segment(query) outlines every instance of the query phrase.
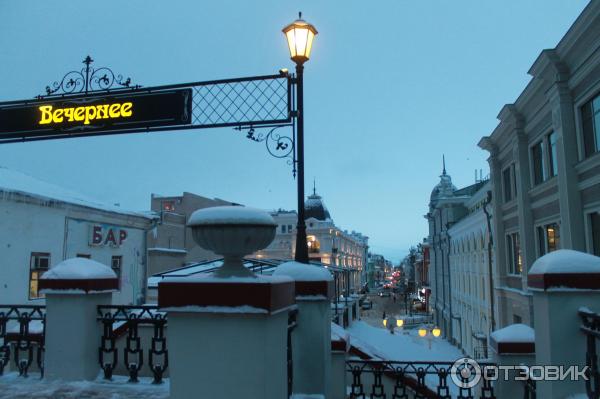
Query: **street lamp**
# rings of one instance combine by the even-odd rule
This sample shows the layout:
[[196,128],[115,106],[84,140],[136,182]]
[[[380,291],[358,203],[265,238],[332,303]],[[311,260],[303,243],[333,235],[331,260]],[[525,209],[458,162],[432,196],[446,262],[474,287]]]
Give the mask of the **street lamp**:
[[432,338],[438,338],[441,334],[441,329],[437,327],[429,328],[423,326],[418,329],[418,335],[422,338],[427,338],[428,342],[428,346],[430,350],[431,348],[431,344]]
[[302,19],[301,13],[299,13],[299,19],[286,26],[283,31],[288,43],[291,58],[296,64],[296,83],[297,93],[296,98],[297,116],[297,139],[296,143],[297,167],[298,172],[297,181],[298,219],[296,240],[295,261],[303,263],[309,264],[308,249],[306,231],[304,201],[304,125],[303,92],[303,64],[309,60],[313,41],[318,31],[313,26]]

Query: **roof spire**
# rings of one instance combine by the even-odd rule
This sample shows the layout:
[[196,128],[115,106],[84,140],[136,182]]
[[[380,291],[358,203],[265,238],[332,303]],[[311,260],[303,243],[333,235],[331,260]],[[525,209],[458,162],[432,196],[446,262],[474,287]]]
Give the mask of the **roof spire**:
[[442,175],[446,175],[445,157],[445,154],[443,154],[443,170]]
[[317,179],[313,178],[313,195],[316,195],[316,180]]

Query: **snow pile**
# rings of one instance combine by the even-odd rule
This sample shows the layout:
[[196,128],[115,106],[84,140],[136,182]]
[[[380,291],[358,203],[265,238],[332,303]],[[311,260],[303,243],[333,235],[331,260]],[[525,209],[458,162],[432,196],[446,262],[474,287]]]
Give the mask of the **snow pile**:
[[385,360],[404,361],[443,361],[454,362],[456,359],[464,357],[461,351],[442,338],[431,338],[431,349],[429,349],[428,339],[419,337],[416,330],[400,330],[396,329],[395,334],[391,334],[388,330],[381,328],[371,326],[362,321],[359,321],[352,324],[347,330],[350,336],[351,344],[367,353]]
[[293,261],[289,261],[279,265],[273,274],[279,276],[283,275],[291,277],[296,281],[333,281],[333,278],[330,272],[325,268],[313,265],[301,263]]
[[535,342],[535,333],[534,329],[524,324],[513,324],[506,327],[496,331],[492,332],[491,337],[495,342],[500,343],[531,343]]
[[331,339],[332,341],[336,341],[343,340],[347,342],[349,341],[349,334],[344,328],[337,324],[332,322],[331,325]]
[[589,254],[572,250],[563,249],[551,252],[543,256],[536,260],[529,271],[528,275],[547,274],[574,273],[600,273],[600,258]]
[[128,377],[122,376],[113,376],[113,381],[107,381],[100,378],[94,381],[52,381],[45,379],[41,379],[33,373],[27,378],[19,377],[17,372],[12,372],[0,377],[0,399],[47,399],[51,398],[62,399],[141,399],[169,399],[169,379],[165,379],[163,384],[156,385],[151,383],[152,379],[148,377],[140,377],[140,382],[136,384],[128,383]]
[[64,261],[53,267],[42,275],[41,279],[66,279],[70,280],[77,279],[104,279],[117,278],[116,274],[110,267],[90,259],[84,258],[72,258]]
[[123,214],[151,218],[156,217],[143,213],[124,210],[117,206],[105,204],[101,202],[71,190],[40,180],[29,175],[2,167],[0,167],[0,191],[13,192],[22,194],[46,200],[55,200],[71,204],[92,208]]
[[277,225],[272,217],[268,212],[259,209],[241,206],[219,206],[196,210],[191,216],[188,222],[188,226],[229,224],[238,225],[262,225],[275,226]]

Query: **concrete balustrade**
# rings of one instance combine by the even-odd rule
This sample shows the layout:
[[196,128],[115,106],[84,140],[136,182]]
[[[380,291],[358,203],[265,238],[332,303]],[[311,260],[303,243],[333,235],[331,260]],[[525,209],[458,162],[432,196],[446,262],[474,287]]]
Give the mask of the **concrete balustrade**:
[[98,354],[100,331],[97,319],[97,305],[111,305],[112,293],[118,289],[118,279],[110,267],[85,258],[76,258],[63,261],[44,274],[39,282],[41,292],[46,295],[45,366],[45,377],[49,379],[58,379],[68,381],[95,380],[100,371]]
[[[528,287],[533,293],[534,318],[535,326],[535,340],[538,349],[536,353],[536,365],[576,366],[585,367],[586,342],[580,328],[582,323],[578,314],[579,308],[587,308],[595,312],[600,312],[600,258],[589,254],[570,250],[560,250],[548,254],[538,259],[532,266],[528,275]],[[584,381],[572,381],[568,378],[560,381],[537,381],[537,398],[562,398],[585,390]]]
[[293,389],[294,393],[313,394],[321,394],[327,398],[331,398],[331,312],[330,303],[334,293],[333,278],[329,271],[321,267],[295,262],[287,262],[280,265],[273,275],[287,276],[295,281],[295,299],[298,307],[297,326],[292,335],[293,361],[294,371]]

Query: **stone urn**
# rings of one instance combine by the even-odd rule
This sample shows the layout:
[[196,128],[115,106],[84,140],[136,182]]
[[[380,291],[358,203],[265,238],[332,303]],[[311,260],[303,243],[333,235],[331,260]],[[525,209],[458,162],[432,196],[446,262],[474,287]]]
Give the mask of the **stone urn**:
[[223,265],[213,275],[222,278],[233,277],[256,277],[254,273],[243,265],[243,257],[268,246],[274,240],[277,225],[269,213],[258,209],[240,206],[221,206],[197,210],[191,216],[187,225],[191,228],[194,241],[201,247],[224,257]]

